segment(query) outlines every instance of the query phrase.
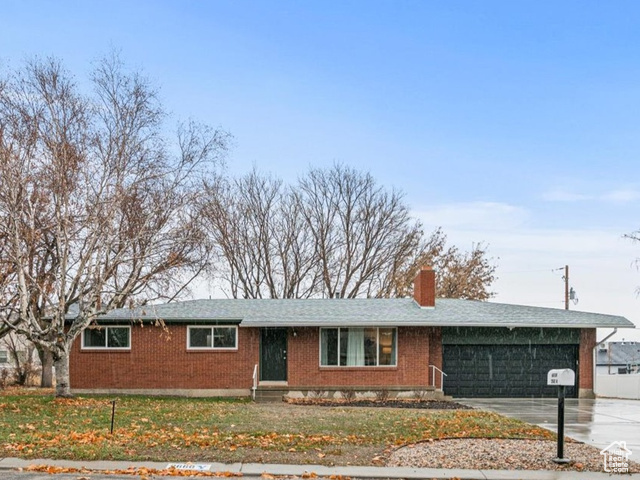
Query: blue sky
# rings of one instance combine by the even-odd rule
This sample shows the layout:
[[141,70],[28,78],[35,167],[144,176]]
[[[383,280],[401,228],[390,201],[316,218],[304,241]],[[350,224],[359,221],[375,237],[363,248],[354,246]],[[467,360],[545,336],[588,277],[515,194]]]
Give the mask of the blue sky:
[[624,315],[640,324],[640,302],[635,293],[640,275],[631,265],[640,248],[620,237],[640,226],[640,61],[640,3],[629,1],[488,1],[480,2],[390,1],[55,1],[3,0],[0,21],[0,61],[14,67],[33,55],[59,56],[82,82],[95,59],[115,47],[129,65],[141,68],[161,89],[162,100],[177,119],[192,118],[230,130],[236,141],[227,165],[231,173],[244,173],[254,166],[292,181],[311,166],[327,166],[337,161],[370,171],[382,184],[400,189],[428,231],[441,225],[452,241],[464,249],[479,241],[487,241],[499,264],[496,301],[562,307],[562,278],[554,269],[569,263],[572,283],[581,301],[573,308]]

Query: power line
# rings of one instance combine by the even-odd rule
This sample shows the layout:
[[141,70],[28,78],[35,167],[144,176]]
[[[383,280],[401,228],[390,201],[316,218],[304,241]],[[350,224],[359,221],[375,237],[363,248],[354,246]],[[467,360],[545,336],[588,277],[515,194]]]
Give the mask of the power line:
[[515,273],[526,273],[543,272],[547,272],[547,273],[551,270],[547,269],[536,269],[532,270],[525,270],[505,271],[498,271],[499,275]]

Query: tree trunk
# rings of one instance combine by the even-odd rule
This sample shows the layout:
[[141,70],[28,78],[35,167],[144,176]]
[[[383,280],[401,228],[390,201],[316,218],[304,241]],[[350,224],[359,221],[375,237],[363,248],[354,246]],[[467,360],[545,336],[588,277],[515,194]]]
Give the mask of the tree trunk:
[[41,373],[41,379],[40,388],[49,388],[53,386],[53,356],[51,351],[41,347],[37,348],[42,370]]
[[56,374],[56,380],[55,397],[73,397],[70,386],[69,363],[69,348],[60,348],[56,353],[54,363]]

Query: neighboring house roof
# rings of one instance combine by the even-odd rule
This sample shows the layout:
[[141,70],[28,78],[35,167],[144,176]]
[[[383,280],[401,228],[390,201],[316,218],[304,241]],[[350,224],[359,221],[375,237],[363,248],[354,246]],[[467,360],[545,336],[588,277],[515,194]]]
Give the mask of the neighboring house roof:
[[455,299],[437,299],[435,308],[421,307],[411,298],[391,299],[358,298],[354,299],[221,299],[195,300],[125,309],[114,310],[100,317],[99,323],[115,323],[124,321],[161,319],[168,323],[201,323],[207,321],[217,322],[228,321],[248,327],[280,326],[284,327],[325,326],[429,326],[586,328],[605,327],[634,328],[634,324],[624,317],[576,311]]
[[609,342],[607,350],[598,349],[596,364],[601,366],[614,365],[623,365],[640,363],[640,343],[632,342]]

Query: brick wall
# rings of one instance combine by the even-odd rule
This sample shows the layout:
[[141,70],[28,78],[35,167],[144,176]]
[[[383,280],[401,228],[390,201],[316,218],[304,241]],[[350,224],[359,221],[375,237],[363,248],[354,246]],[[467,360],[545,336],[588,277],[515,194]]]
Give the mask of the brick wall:
[[[238,328],[238,351],[188,351],[186,347],[187,326],[169,325],[170,340],[159,327],[145,326],[131,326],[131,351],[117,351],[81,350],[80,337],[74,344],[70,361],[71,383],[74,389],[246,389],[251,387],[253,368],[259,361],[260,330],[256,328]],[[357,386],[430,386],[429,367],[430,361],[441,367],[440,329],[421,327],[408,327],[398,328],[397,367],[319,367],[319,328],[300,328],[289,329],[288,350],[288,382],[290,387]]]
[[[74,389],[247,389],[251,387],[253,368],[259,361],[259,348],[260,330],[256,328],[238,328],[238,351],[188,351],[186,347],[187,326],[169,325],[170,341],[161,328],[149,326],[131,328],[131,351],[81,350],[80,338],[74,343],[70,362],[71,382]],[[429,364],[442,368],[442,336],[440,328],[420,327],[398,327],[397,367],[319,367],[319,328],[289,328],[288,361],[288,382],[290,387],[366,386],[411,387],[431,385]],[[582,329],[580,333],[579,360],[579,388],[584,396],[593,388],[593,369],[592,350],[596,342],[596,329]],[[436,374],[436,386],[440,387],[440,377]]]
[[[441,370],[443,361],[442,358],[442,329],[439,327],[433,327],[429,329],[429,339],[430,343],[429,352],[429,364],[434,366]],[[442,379],[440,374],[436,370],[435,375],[435,387],[442,390]],[[430,384],[434,380],[430,377]],[[434,373],[430,370],[430,376]]]
[[131,351],[117,351],[81,350],[81,338],[75,340],[70,359],[71,387],[78,389],[161,389],[165,388],[188,389],[226,389],[251,388],[253,368],[258,361],[259,347],[259,329],[238,328],[238,341],[239,349],[235,351],[187,351],[186,344],[187,327],[183,325],[171,325],[167,326],[170,337],[160,328],[146,325],[142,328],[134,325],[131,329]]
[[596,329],[581,329],[580,333],[579,356],[579,388],[581,396],[593,395],[593,349],[596,345]]
[[295,338],[291,330],[289,336],[288,359],[288,377],[289,387],[356,386],[425,386],[430,384],[429,371],[430,334],[432,329],[424,327],[399,327],[397,335],[397,367],[320,367],[320,355],[319,328],[295,328]]

